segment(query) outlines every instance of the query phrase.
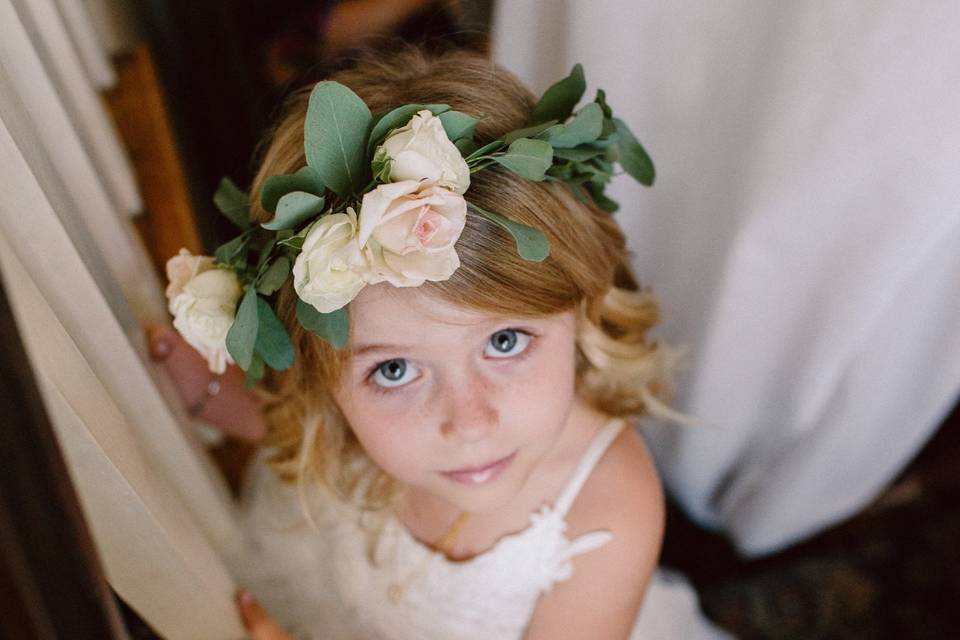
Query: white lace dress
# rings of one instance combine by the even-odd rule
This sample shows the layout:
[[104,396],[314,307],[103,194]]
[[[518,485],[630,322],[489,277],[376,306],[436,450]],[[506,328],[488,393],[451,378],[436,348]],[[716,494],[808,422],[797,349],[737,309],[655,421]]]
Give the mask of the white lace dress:
[[[623,428],[624,422],[615,419],[602,428],[580,461],[556,502],[531,514],[529,527],[500,539],[491,549],[467,561],[455,562],[421,544],[394,517],[381,518],[382,533],[373,547],[366,532],[371,524],[357,508],[328,499],[315,510],[316,528],[305,522],[296,489],[280,484],[269,470],[258,464],[245,492],[244,516],[251,542],[250,550],[236,564],[238,579],[255,593],[270,613],[296,637],[329,640],[521,639],[541,593],[573,575],[572,558],[606,544],[613,535],[607,531],[593,531],[571,540],[566,535],[566,514],[598,460]],[[700,615],[693,590],[680,577],[656,573],[630,639],[728,638]]]

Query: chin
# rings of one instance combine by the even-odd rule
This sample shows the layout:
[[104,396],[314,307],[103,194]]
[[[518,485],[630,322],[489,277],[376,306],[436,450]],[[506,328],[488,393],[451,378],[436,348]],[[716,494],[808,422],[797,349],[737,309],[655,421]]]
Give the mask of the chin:
[[440,494],[457,509],[475,514],[488,514],[497,512],[509,506],[525,485],[528,474],[518,467],[486,484],[476,485],[460,485],[449,480],[441,479],[443,490]]

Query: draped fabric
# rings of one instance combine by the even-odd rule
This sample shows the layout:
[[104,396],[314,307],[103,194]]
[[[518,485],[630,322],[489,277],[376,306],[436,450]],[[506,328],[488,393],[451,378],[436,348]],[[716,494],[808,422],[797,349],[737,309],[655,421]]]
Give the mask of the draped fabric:
[[658,425],[646,433],[669,490],[699,523],[727,531],[744,554],[757,555],[778,550],[858,511],[874,498],[912,458],[956,401],[960,384],[960,111],[960,5],[946,0],[759,3],[745,0],[680,2],[559,0],[549,3],[520,0],[496,4],[493,56],[538,90],[568,73],[574,61],[584,63],[590,88],[603,86],[613,107],[651,151],[659,173],[650,191],[620,179],[612,189],[641,280],[654,289],[663,306],[662,338],[687,348],[675,407],[704,421],[703,426]]
[[223,481],[193,439],[179,426],[190,422],[173,399],[172,384],[148,361],[141,323],[167,319],[160,283],[133,229],[131,218],[143,207],[130,166],[96,91],[111,81],[109,62],[86,19],[85,6],[75,0],[0,0],[0,165],[4,172],[0,195],[0,273],[50,417],[110,585],[163,636],[173,638],[238,638],[243,634],[231,600],[235,586],[221,557],[240,548],[234,509]]

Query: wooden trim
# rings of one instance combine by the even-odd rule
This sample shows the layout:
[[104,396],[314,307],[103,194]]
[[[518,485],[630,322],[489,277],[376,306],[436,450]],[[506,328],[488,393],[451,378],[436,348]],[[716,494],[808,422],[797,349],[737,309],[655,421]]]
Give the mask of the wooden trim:
[[163,273],[165,261],[185,247],[196,255],[204,252],[194,216],[187,179],[177,147],[169,113],[162,94],[152,55],[147,45],[141,44],[128,55],[117,59],[118,84],[104,96],[131,159],[144,202],[143,214],[136,219],[135,223],[158,273]]

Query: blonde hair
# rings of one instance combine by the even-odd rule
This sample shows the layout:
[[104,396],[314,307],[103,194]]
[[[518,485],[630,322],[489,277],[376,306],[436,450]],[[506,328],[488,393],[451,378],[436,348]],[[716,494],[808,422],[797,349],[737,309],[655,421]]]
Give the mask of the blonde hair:
[[[543,231],[551,243],[550,257],[538,264],[520,259],[513,240],[501,229],[481,216],[471,215],[456,246],[462,265],[449,280],[422,285],[441,298],[487,313],[535,317],[576,309],[578,313],[578,393],[593,406],[609,415],[640,415],[658,407],[671,391],[670,352],[647,336],[657,320],[657,307],[652,294],[639,288],[629,266],[624,236],[609,214],[577,199],[566,185],[530,182],[504,170],[488,169],[473,174],[466,198],[472,203]],[[333,399],[332,391],[349,357],[349,348],[339,352],[300,326],[295,317],[296,292],[288,281],[278,294],[278,315],[289,331],[298,357],[290,370],[270,373],[264,382],[265,413],[269,428],[265,444],[276,451],[269,463],[282,478],[302,484],[317,479],[344,500],[361,488],[363,505],[374,510],[387,505],[396,492],[391,479],[371,464]],[[459,52],[431,55],[415,49],[391,52],[389,58],[365,56],[353,68],[331,77],[357,92],[375,114],[408,103],[442,103],[472,115],[481,116],[474,135],[480,146],[525,125],[536,98],[514,76],[475,53]],[[310,87],[292,96],[266,147],[251,191],[255,214],[262,221],[271,217],[259,207],[259,194],[268,175],[292,173],[304,165],[303,128]]]

